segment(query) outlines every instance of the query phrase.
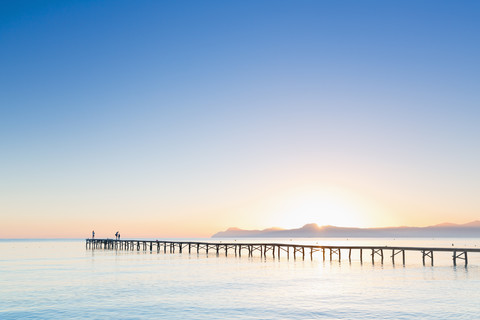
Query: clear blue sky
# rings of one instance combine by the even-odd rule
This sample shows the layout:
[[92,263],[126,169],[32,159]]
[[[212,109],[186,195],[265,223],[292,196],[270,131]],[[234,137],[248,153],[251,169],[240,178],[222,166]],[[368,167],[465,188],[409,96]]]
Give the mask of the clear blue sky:
[[[118,228],[134,230],[131,234],[206,235],[230,226],[265,228],[289,219],[275,219],[275,210],[263,204],[296,188],[340,189],[362,199],[377,213],[360,218],[366,226],[407,224],[422,225],[446,221],[465,222],[480,217],[480,62],[480,1],[1,1],[0,10],[0,194],[0,238],[25,233],[38,236],[83,234],[84,230]],[[318,221],[300,221],[296,224],[329,222],[327,213],[319,213]]]

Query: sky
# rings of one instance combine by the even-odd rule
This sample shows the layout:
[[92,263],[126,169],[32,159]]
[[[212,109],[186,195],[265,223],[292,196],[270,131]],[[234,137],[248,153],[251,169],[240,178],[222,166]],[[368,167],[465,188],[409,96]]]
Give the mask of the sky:
[[296,228],[308,224],[367,227],[400,226],[425,226],[444,222],[465,223],[480,218],[480,63],[480,3],[476,1],[97,1],[7,1],[0,2],[0,238],[83,238],[95,230],[97,237],[112,237],[117,230],[125,237],[207,237],[229,227],[260,229],[271,227]]

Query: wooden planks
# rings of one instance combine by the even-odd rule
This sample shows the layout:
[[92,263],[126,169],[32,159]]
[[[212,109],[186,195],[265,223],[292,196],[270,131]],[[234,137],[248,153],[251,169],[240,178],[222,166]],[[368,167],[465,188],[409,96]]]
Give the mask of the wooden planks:
[[335,255],[340,263],[342,250],[348,250],[349,263],[352,261],[352,251],[357,250],[359,251],[360,262],[363,263],[363,250],[371,250],[372,265],[376,262],[375,257],[379,258],[381,263],[384,264],[384,250],[391,250],[392,265],[395,265],[395,255],[402,253],[402,264],[405,265],[405,251],[414,251],[422,253],[423,266],[428,258],[430,261],[430,265],[433,266],[434,258],[433,260],[434,252],[452,252],[453,266],[457,266],[457,260],[464,260],[465,266],[468,266],[468,253],[480,253],[480,249],[474,248],[408,247],[366,246],[330,246],[308,245],[273,243],[242,243],[204,242],[149,240],[136,240],[128,239],[124,240],[104,239],[86,239],[86,249],[125,250],[140,250],[153,252],[155,247],[158,254],[162,246],[164,254],[167,254],[167,246],[172,255],[177,247],[179,253],[183,253],[187,247],[190,255],[193,247],[198,255],[202,250],[207,254],[211,248],[219,255],[221,251],[228,257],[228,249],[233,249],[236,256],[241,257],[242,249],[248,250],[248,256],[252,257],[255,251],[259,252],[261,257],[266,258],[268,252],[271,252],[272,258],[280,259],[281,251],[287,252],[287,259],[290,259],[290,249],[292,249],[294,259],[296,259],[298,253],[304,261],[306,250],[310,250],[310,259],[313,259],[313,253],[318,251],[322,252],[323,261],[325,261],[325,251],[329,249],[330,261],[332,261]]

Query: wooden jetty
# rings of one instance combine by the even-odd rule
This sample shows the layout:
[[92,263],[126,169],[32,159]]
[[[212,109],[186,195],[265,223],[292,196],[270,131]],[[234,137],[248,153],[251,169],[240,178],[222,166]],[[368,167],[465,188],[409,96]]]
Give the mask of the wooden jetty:
[[304,259],[307,254],[312,260],[314,252],[321,252],[324,262],[326,259],[326,253],[328,253],[330,262],[335,259],[341,262],[342,256],[342,251],[348,253],[348,260],[352,261],[352,251],[358,250],[361,263],[365,252],[369,253],[373,265],[378,260],[382,265],[384,262],[384,253],[391,253],[390,258],[394,266],[397,255],[401,257],[402,264],[405,265],[405,251],[414,251],[422,253],[423,266],[429,260],[431,266],[433,266],[434,260],[434,252],[448,252],[452,253],[453,265],[456,266],[458,260],[463,260],[466,267],[468,264],[468,253],[480,253],[480,249],[475,248],[407,247],[371,246],[327,246],[296,244],[268,243],[248,243],[200,242],[154,240],[125,240],[103,239],[86,239],[86,249],[95,249],[143,251],[170,253],[188,253],[213,252],[218,256],[222,251],[227,256],[229,250],[234,251],[235,255],[242,256],[242,249],[250,258],[257,251],[261,257],[267,257],[267,254],[275,258],[280,259],[282,253],[289,259],[292,255],[294,260],[298,257]]

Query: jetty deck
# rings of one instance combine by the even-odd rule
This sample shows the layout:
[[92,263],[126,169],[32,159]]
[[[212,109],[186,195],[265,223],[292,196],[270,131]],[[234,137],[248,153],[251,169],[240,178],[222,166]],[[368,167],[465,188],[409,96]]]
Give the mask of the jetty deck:
[[385,254],[390,253],[390,258],[393,265],[398,256],[404,266],[406,262],[405,251],[415,251],[421,253],[423,265],[429,262],[432,267],[434,264],[434,252],[450,252],[452,256],[453,265],[456,266],[458,261],[463,261],[466,267],[468,264],[468,253],[480,253],[480,248],[418,247],[365,246],[331,246],[296,244],[274,243],[200,242],[153,240],[137,240],[127,239],[123,240],[107,239],[86,239],[86,249],[95,249],[118,250],[161,252],[166,253],[198,253],[202,252],[228,255],[229,250],[233,251],[236,256],[242,256],[242,251],[251,258],[256,252],[262,257],[267,257],[267,255],[280,259],[282,254],[288,259],[291,257],[304,259],[308,255],[312,261],[314,252],[322,252],[323,262],[327,259],[341,261],[342,257],[342,252],[348,256],[348,260],[352,261],[352,251],[359,251],[359,258],[362,263],[364,258],[364,253],[370,256],[372,264],[376,262],[384,263]]

